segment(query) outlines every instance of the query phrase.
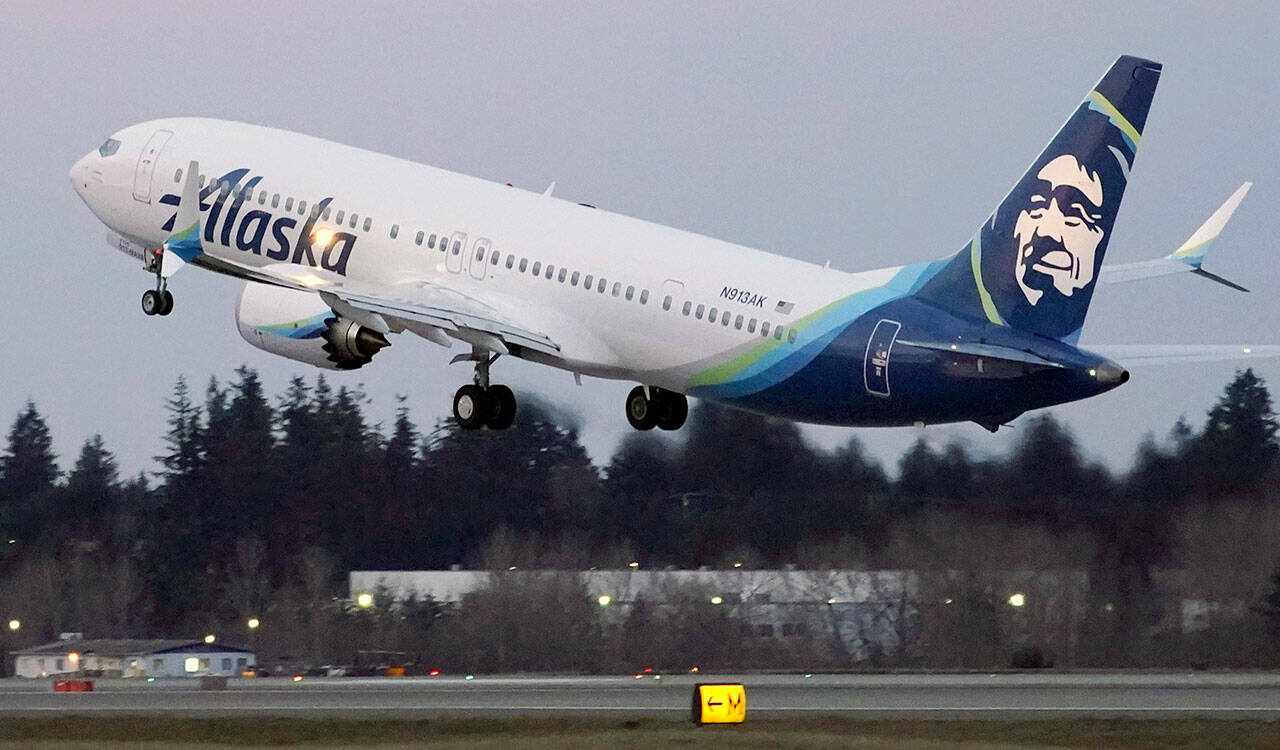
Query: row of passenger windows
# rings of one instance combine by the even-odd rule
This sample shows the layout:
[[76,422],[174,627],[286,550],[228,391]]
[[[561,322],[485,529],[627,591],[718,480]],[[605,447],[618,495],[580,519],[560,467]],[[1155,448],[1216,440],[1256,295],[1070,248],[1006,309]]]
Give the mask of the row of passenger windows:
[[[637,296],[636,286],[614,281],[611,288],[605,278],[573,271],[536,261],[507,254],[504,264],[501,251],[491,250],[489,265],[497,267],[502,263],[506,269],[514,270],[577,287],[581,281],[582,288],[603,294],[609,291],[612,297],[633,301]],[[770,322],[711,307],[685,300],[681,309],[682,315],[741,330],[767,338],[772,334],[775,340],[793,343],[797,340],[797,332],[782,325],[772,326]],[[366,216],[361,225],[358,214],[333,209],[332,205],[327,205],[321,214],[317,214],[318,204],[312,204],[310,216],[328,222],[332,216],[334,224],[368,232],[372,230],[372,219]],[[442,232],[438,234],[419,229],[413,243],[457,256],[462,253],[462,239],[454,238],[450,249],[450,237]],[[307,201],[270,193],[270,208],[280,208],[307,217]],[[489,245],[478,243],[475,260],[483,263]],[[257,204],[267,206],[269,193],[265,190],[257,192]],[[647,305],[650,294],[648,289],[640,289],[638,299],[640,305]],[[662,309],[670,312],[674,298],[669,295],[663,299]],[[388,232],[392,240],[399,237],[399,224],[392,224]],[[253,191],[242,188],[240,194],[246,202],[253,200]],[[234,186],[227,181],[218,185],[218,189],[229,194]],[[181,183],[183,170],[178,168],[174,176],[174,183]],[[199,175],[199,184],[203,188],[207,179],[205,175]]]
[[[368,232],[372,230],[372,219],[366,215],[361,223],[358,213],[333,208],[332,204],[326,205],[322,213],[318,211],[318,204],[312,204],[309,213],[307,200],[296,200],[291,196],[283,196],[279,193],[273,193],[263,190],[256,193],[256,202],[260,205],[269,205],[274,209],[283,207],[284,211],[314,218],[341,226]],[[207,181],[229,196],[235,186],[229,182],[221,182],[203,175],[198,175],[198,183],[202,189]],[[242,187],[236,193],[246,202],[252,202],[254,198],[254,191],[246,187]],[[182,183],[183,169],[177,169],[174,176],[174,183]]]

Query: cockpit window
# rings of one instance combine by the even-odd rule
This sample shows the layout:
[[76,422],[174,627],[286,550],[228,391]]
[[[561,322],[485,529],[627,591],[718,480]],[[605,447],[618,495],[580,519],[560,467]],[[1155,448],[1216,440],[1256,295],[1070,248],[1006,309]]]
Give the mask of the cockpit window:
[[114,139],[108,138],[98,149],[100,156],[104,157],[108,157],[116,153],[120,145],[120,141]]

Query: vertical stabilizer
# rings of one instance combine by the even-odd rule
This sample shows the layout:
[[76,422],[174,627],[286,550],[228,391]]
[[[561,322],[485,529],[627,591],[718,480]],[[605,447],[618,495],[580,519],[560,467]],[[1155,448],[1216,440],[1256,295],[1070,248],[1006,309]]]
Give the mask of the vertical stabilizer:
[[917,296],[939,306],[998,324],[1070,342],[1078,338],[1140,140],[1161,69],[1158,63],[1123,55],[1114,63],[968,244],[917,292]]

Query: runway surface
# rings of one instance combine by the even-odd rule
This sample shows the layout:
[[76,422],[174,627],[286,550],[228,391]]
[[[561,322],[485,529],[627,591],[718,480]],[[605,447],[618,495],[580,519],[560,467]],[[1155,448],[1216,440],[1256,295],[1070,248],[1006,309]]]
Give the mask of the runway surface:
[[1185,717],[1280,720],[1280,674],[1023,673],[986,675],[667,675],[660,677],[488,677],[380,678],[232,679],[225,691],[200,691],[196,680],[97,680],[92,693],[53,693],[50,680],[0,679],[0,717],[45,716],[61,714],[104,715],[236,716],[259,715],[424,718],[444,716],[579,715],[688,718],[693,685],[698,682],[739,682],[746,685],[749,717],[759,718],[833,714],[862,719],[1025,718],[1084,717],[1165,718]]

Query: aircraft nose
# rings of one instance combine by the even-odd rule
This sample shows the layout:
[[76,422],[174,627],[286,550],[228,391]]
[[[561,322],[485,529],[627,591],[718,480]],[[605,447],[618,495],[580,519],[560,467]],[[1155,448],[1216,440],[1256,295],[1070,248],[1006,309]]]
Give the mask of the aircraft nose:
[[[89,187],[89,183],[95,179],[91,169],[91,160],[97,155],[93,152],[90,152],[75,162],[72,166],[69,173],[69,177],[73,188],[78,194],[83,195],[85,190]],[[97,177],[98,181],[101,181],[100,173]]]

